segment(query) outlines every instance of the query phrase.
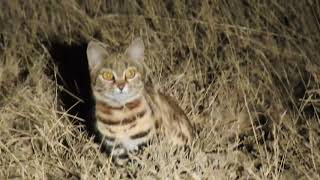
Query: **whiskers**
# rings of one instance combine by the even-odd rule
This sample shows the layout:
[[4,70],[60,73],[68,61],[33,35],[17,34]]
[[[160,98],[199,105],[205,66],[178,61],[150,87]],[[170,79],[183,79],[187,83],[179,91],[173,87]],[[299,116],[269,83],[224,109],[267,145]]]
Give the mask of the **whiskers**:
[[131,102],[137,99],[142,97],[142,93],[140,92],[133,93],[135,92],[129,93],[120,92],[118,93],[110,93],[106,92],[94,91],[94,95],[97,101],[104,102],[107,104],[109,104],[116,107],[121,106],[122,106],[127,103]]

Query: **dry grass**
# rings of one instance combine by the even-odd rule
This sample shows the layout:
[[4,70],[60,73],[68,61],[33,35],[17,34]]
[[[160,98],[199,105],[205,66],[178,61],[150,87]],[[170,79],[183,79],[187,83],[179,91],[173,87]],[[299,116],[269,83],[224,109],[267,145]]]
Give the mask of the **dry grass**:
[[[228,2],[215,0],[193,1],[128,1],[124,4],[115,1],[50,1],[32,1],[0,1],[0,179],[192,179],[320,179],[320,173],[320,50],[320,1],[287,1],[283,0],[249,1],[245,0]],[[59,96],[61,89],[56,78],[58,74],[48,73],[48,67],[51,63],[52,57],[45,42],[59,41],[69,45],[85,42],[95,37],[108,43],[112,47],[123,47],[136,36],[140,36],[144,39],[147,49],[147,60],[152,78],[159,89],[167,92],[175,97],[188,114],[198,133],[197,138],[189,153],[168,145],[165,141],[157,140],[141,155],[132,157],[133,161],[124,167],[117,167],[113,165],[107,155],[99,152],[99,145],[94,143],[80,127],[72,122],[79,119],[67,113],[71,110],[61,106]],[[77,64],[77,59],[72,60]]]

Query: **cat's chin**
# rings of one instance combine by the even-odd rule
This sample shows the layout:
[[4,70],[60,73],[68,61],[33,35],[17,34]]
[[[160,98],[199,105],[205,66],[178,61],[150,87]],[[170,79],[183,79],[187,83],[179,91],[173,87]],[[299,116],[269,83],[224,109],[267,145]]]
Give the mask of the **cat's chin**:
[[141,94],[127,95],[129,94],[117,94],[119,95],[107,96],[107,95],[104,97],[108,98],[106,100],[109,105],[114,106],[123,106],[127,103],[129,103],[141,97]]
[[111,106],[117,107],[124,106],[124,105],[133,101],[137,99],[142,97],[142,92],[138,93],[129,93],[131,94],[126,93],[112,94],[94,92],[94,95],[96,100],[104,102],[110,105]]

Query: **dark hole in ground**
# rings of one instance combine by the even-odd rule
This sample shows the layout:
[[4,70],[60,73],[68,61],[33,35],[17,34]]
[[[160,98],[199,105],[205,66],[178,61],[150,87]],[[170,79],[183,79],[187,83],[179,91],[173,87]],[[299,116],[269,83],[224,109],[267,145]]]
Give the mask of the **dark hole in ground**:
[[79,117],[85,121],[82,121],[75,119],[74,123],[78,125],[85,125],[86,129],[90,135],[94,135],[95,130],[94,127],[95,122],[94,111],[94,101],[90,84],[90,79],[87,58],[86,53],[87,43],[68,44],[63,42],[53,41],[46,44],[53,61],[52,67],[49,67],[51,76],[55,79],[54,72],[54,66],[57,70],[57,82],[60,87],[59,94],[59,98],[61,103],[65,110],[68,110],[68,114]]

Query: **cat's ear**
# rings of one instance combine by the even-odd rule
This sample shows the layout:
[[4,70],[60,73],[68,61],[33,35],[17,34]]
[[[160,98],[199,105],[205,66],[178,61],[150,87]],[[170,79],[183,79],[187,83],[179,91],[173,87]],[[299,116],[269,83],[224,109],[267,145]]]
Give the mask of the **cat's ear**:
[[95,41],[90,41],[88,44],[86,54],[87,52],[87,56],[89,67],[89,69],[92,70],[96,68],[101,65],[102,61],[106,58],[108,53],[107,52],[105,48],[105,44]]
[[127,48],[126,53],[128,57],[132,60],[136,61],[141,62],[144,60],[144,51],[145,49],[143,41],[141,38],[135,38],[137,39],[133,40],[129,47]]

